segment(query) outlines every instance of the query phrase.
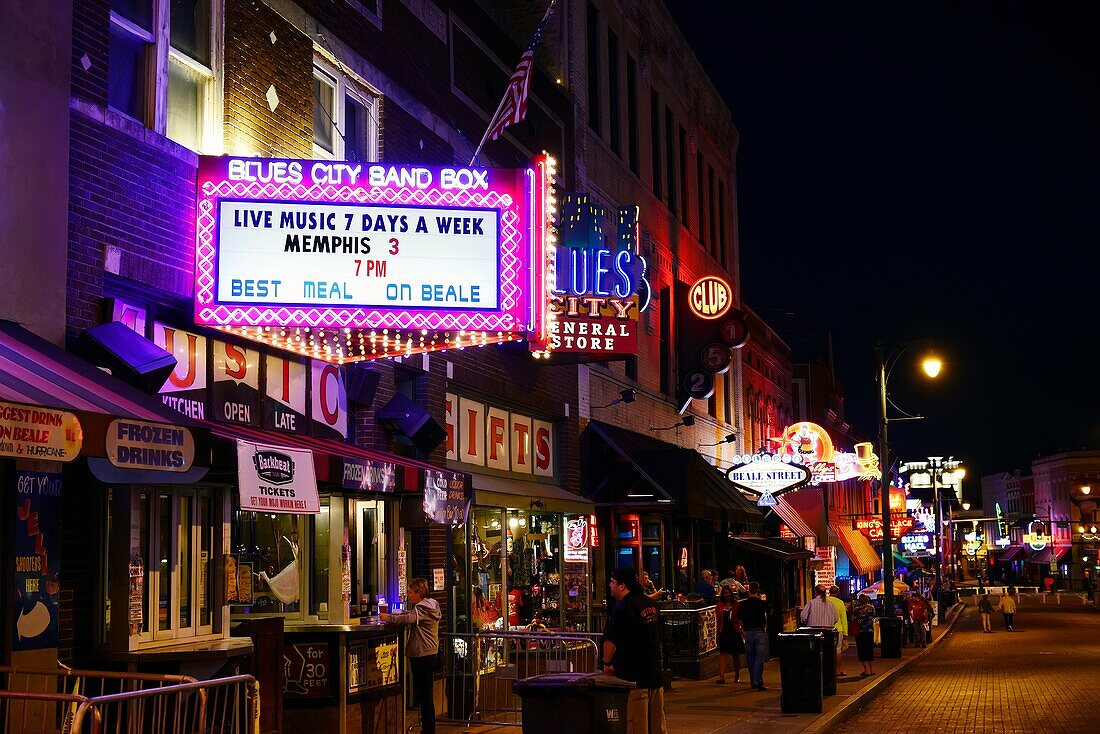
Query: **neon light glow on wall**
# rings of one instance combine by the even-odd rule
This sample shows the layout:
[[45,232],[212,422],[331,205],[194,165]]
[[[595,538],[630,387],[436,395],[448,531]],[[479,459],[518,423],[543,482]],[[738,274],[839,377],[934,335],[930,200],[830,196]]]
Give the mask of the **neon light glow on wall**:
[[530,295],[544,277],[546,236],[532,209],[552,184],[537,187],[533,169],[476,169],[321,161],[200,157],[197,186],[195,321],[318,358],[341,362],[522,339],[543,320]]

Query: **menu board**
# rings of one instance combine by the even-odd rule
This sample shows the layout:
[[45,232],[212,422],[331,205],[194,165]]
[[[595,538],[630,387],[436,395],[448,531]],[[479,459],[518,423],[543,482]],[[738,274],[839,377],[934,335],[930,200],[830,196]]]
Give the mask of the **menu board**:
[[348,693],[352,694],[365,690],[397,684],[400,679],[399,675],[401,667],[397,636],[368,639],[348,646]]
[[699,650],[699,654],[705,654],[717,648],[718,644],[717,637],[717,620],[716,607],[710,607],[699,610],[698,620]]

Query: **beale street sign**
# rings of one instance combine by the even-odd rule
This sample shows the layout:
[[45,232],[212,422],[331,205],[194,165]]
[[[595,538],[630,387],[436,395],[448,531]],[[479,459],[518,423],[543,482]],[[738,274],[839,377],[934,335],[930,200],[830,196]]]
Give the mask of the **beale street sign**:
[[747,461],[735,465],[726,472],[727,479],[738,489],[757,495],[778,495],[798,488],[808,483],[810,479],[810,472],[806,467],[791,461],[790,457],[784,458],[767,452],[743,457]]

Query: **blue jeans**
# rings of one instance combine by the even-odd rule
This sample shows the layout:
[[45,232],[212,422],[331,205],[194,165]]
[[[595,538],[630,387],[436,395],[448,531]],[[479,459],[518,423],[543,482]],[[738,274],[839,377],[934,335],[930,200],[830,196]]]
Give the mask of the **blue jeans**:
[[754,685],[763,685],[763,678],[764,664],[768,654],[768,635],[766,631],[758,630],[745,630],[746,646],[746,660],[750,678],[750,683]]

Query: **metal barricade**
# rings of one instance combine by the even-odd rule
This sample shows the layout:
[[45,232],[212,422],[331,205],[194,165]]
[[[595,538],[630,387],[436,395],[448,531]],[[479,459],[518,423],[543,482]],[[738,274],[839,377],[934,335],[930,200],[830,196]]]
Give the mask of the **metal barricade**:
[[192,682],[196,679],[187,676],[84,670],[67,668],[49,669],[35,669],[0,666],[0,730],[10,734],[67,734],[71,729],[72,719],[79,704],[95,696],[114,694]]
[[259,685],[251,675],[239,675],[224,678],[176,684],[158,688],[94,697],[80,703],[73,717],[70,734],[259,734]]
[[444,651],[444,687],[446,706],[439,720],[467,723],[476,722],[518,726],[522,724],[522,701],[513,691],[514,682],[546,673],[596,671],[600,658],[600,635],[595,633],[566,633],[486,630],[478,633],[442,633],[440,642]]
[[254,677],[246,675],[203,681],[186,676],[121,673],[64,669],[55,671],[0,668],[0,730],[11,734],[259,734],[259,687]]

